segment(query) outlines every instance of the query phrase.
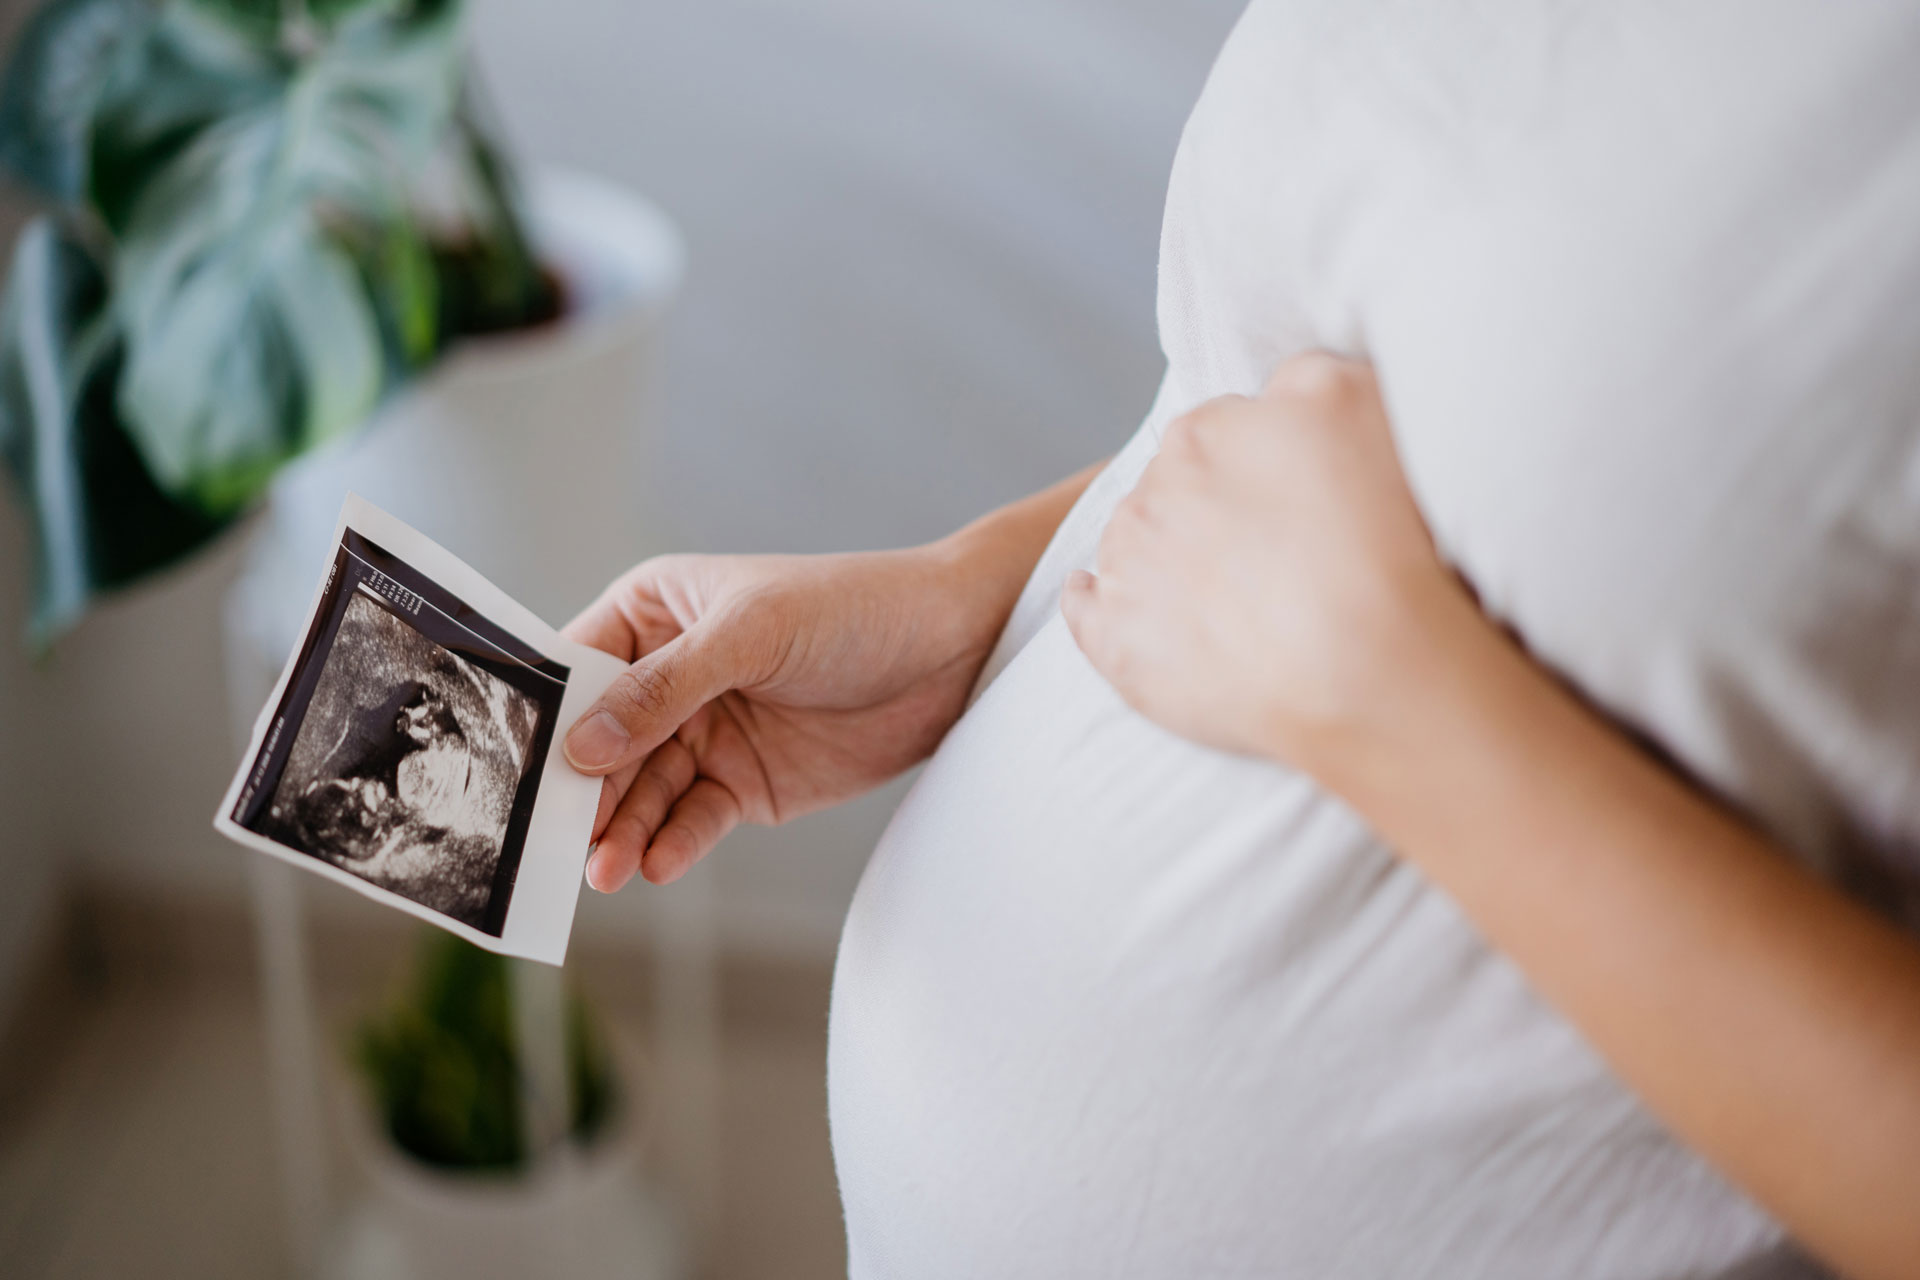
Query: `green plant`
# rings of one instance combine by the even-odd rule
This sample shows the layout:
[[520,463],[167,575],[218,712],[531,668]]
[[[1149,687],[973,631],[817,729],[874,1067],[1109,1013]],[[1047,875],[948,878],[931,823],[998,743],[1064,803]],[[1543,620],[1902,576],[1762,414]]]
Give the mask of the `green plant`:
[[0,87],[0,164],[52,205],[20,235],[0,312],[0,446],[30,512],[36,541],[36,596],[30,631],[43,643],[78,617],[94,593],[144,576],[193,552],[240,514],[288,459],[357,428],[381,398],[464,334],[538,323],[558,312],[558,290],[528,249],[505,166],[478,120],[463,53],[461,0],[50,0],[26,24]]
[[[428,937],[408,987],[386,1008],[361,1024],[354,1039],[354,1056],[389,1136],[400,1148],[427,1164],[470,1171],[512,1171],[527,1160],[521,1130],[519,1076],[513,1046],[509,961],[447,934]],[[603,1129],[616,1104],[612,1066],[606,1044],[582,999],[571,995],[566,1012],[573,1137],[584,1144]]]

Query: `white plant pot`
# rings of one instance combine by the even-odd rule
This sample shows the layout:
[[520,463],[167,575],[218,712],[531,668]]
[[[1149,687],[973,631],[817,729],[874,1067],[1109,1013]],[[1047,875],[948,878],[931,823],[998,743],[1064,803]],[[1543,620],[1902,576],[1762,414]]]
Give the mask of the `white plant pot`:
[[353,1280],[607,1280],[678,1280],[686,1273],[677,1234],[662,1206],[648,1191],[639,1171],[645,1125],[632,1052],[616,1054],[621,1063],[626,1105],[609,1132],[587,1149],[571,1149],[522,1176],[464,1174],[432,1169],[397,1150],[380,1129],[360,1089],[343,1088],[349,1151],[368,1193],[329,1274]]
[[435,539],[550,622],[561,624],[619,572],[662,545],[662,531],[650,518],[651,387],[661,320],[683,273],[683,244],[671,221],[656,207],[608,181],[575,172],[537,171],[526,186],[528,222],[540,254],[565,283],[567,312],[550,326],[462,343],[424,377],[397,394],[356,437],[296,461],[277,477],[234,598],[235,622],[262,654],[277,660],[292,649],[328,552],[336,518],[347,492],[358,492]]
[[664,1214],[646,1193],[637,1175],[634,1148],[618,1139],[523,1179],[463,1177],[431,1171],[388,1149],[369,1162],[370,1208],[391,1242],[392,1273],[407,1280],[604,1280],[615,1276],[635,1280],[669,1280],[682,1274]]

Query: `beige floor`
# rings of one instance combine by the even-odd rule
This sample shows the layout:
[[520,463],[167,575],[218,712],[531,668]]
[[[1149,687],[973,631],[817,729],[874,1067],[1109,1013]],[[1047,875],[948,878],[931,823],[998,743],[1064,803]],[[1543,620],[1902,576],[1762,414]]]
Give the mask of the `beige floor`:
[[[59,1001],[64,1016],[15,1030],[0,1098],[0,1275],[11,1280],[171,1280],[246,1280],[290,1276],[282,1238],[267,1102],[263,1041],[245,946],[216,944],[185,963],[118,946],[83,956],[78,983]],[[825,974],[767,969],[728,976],[719,1163],[723,1204],[716,1248],[700,1271],[718,1280],[801,1279],[844,1276],[844,1247],[827,1140],[824,1083]],[[640,1039],[645,1019],[631,1006],[618,957],[586,965],[608,1015]]]

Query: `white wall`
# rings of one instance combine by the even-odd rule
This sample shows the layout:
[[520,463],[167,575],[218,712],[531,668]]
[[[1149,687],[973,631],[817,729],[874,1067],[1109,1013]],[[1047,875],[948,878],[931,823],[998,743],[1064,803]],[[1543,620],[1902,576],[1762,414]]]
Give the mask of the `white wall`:
[[[683,222],[692,264],[668,352],[666,482],[658,492],[686,544],[711,549],[826,549],[896,545],[934,536],[1117,448],[1137,424],[1162,370],[1153,328],[1154,263],[1165,180],[1182,121],[1242,0],[554,0],[479,0],[476,27],[487,86],[523,155],[592,167],[648,191]],[[730,934],[830,949],[845,900],[900,789],[789,828],[736,835],[715,866]],[[589,928],[621,917],[620,903],[589,903]]]
[[[1160,198],[1180,125],[1239,0],[478,0],[475,29],[493,103],[524,155],[596,169],[649,193],[681,221],[692,249],[687,288],[669,335],[662,476],[635,500],[659,504],[684,547],[803,550],[900,544],[930,537],[1119,447],[1144,411],[1160,371],[1151,315]],[[61,645],[49,669],[27,677],[0,661],[0,752],[39,759],[53,817],[45,838],[82,872],[158,894],[239,894],[242,852],[212,837],[206,825],[232,763],[219,656],[219,601],[236,559],[233,538],[211,556],[104,609]],[[726,936],[737,944],[822,955],[897,790],[775,832],[746,831],[728,843],[714,867]],[[0,635],[17,636],[17,550],[0,535]],[[589,902],[583,927],[600,932],[634,928],[639,912],[625,898]]]

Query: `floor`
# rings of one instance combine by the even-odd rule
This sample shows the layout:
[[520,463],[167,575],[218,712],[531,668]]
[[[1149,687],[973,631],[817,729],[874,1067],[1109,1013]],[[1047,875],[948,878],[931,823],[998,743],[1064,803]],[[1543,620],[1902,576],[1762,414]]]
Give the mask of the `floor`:
[[[138,1276],[146,1280],[294,1280],[284,1245],[268,1111],[264,1044],[245,938],[217,939],[223,926],[172,926],[175,943],[127,942],[125,922],[107,925],[108,944],[83,939],[59,965],[64,985],[56,1017],[41,1016],[12,1040],[0,1100],[0,1271],[12,1280],[86,1280]],[[715,1245],[698,1273],[713,1280],[804,1279],[845,1276],[844,1244],[827,1139],[824,1080],[826,972],[765,966],[726,972],[719,1164],[722,1208]],[[638,1041],[646,1020],[632,1004],[620,956],[582,963],[606,1016]],[[379,973],[380,948],[353,944],[354,962],[334,967]],[[331,991],[334,1009],[366,997],[358,978]]]

